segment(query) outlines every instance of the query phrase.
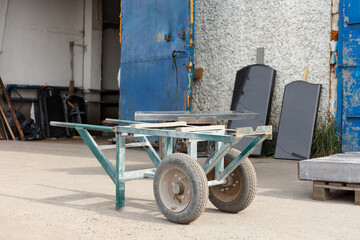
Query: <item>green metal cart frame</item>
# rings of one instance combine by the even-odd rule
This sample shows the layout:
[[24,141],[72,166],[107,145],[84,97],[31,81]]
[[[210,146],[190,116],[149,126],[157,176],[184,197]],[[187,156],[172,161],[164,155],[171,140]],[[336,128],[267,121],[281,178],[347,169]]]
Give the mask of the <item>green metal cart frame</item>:
[[[228,212],[237,212],[248,206],[255,194],[255,190],[250,193],[245,205],[234,207],[234,201],[240,198],[238,193],[248,188],[249,183],[256,187],[256,181],[240,180],[251,170],[256,179],[255,173],[250,162],[247,158],[257,146],[272,135],[272,126],[261,126],[254,131],[251,127],[232,130],[214,127],[210,130],[205,127],[195,127],[187,126],[186,122],[160,123],[149,123],[112,119],[106,119],[106,121],[120,125],[114,127],[60,122],[51,122],[52,126],[60,127],[75,128],[116,186],[116,209],[121,210],[125,203],[125,181],[147,178],[154,178],[154,191],[157,204],[162,213],[171,221],[178,223],[190,223],[199,217],[204,210],[209,193],[209,187],[216,189],[210,192],[210,199],[215,198],[212,202],[221,210]],[[126,146],[125,141],[126,137],[135,137],[142,145],[156,168],[125,172],[125,152]],[[87,130],[114,132],[116,137],[116,163],[115,168],[102,151],[103,147],[98,145]],[[216,151],[202,167],[197,162],[197,145],[198,141],[214,141],[216,145]],[[159,136],[165,138],[165,158],[162,160],[149,141],[147,136]],[[173,138],[188,139],[188,154],[173,153]],[[245,136],[253,136],[254,140],[240,153],[231,149]],[[240,169],[246,160],[251,166],[239,173],[238,179],[233,179],[234,173]],[[208,176],[212,173],[213,179],[207,180],[206,175]],[[233,198],[233,189],[239,197]],[[220,200],[217,206],[214,200]]]

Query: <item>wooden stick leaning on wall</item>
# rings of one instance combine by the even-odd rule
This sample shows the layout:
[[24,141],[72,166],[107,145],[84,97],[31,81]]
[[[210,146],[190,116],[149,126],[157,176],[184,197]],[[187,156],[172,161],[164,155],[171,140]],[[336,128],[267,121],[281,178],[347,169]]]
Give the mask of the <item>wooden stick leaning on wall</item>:
[[6,128],[4,121],[2,117],[2,114],[0,114],[0,128],[3,132],[3,133],[4,136],[2,137],[6,137],[3,139],[8,140],[9,140],[9,137],[7,133]]
[[7,138],[4,133],[2,129],[2,127],[0,127],[0,140],[7,140]]
[[[0,104],[0,111],[3,118],[9,131],[11,136],[13,140],[17,140],[16,139],[10,126],[7,120],[4,112]],[[4,127],[5,129],[5,126]]]
[[302,80],[306,82],[307,80],[308,70],[308,66],[306,66],[304,70],[303,79]]
[[24,141],[26,140],[20,125],[17,117],[13,106],[7,93],[6,89],[4,85],[1,76],[0,78],[0,84],[3,91],[3,94],[5,98],[10,110],[14,121],[19,134],[22,141]]

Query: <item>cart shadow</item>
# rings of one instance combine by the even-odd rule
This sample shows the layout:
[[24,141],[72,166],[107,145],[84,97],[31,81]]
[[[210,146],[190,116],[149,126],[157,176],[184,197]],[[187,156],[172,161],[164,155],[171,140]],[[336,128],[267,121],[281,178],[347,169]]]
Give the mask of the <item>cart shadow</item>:
[[[67,168],[59,168],[51,169],[52,172],[64,172],[70,175],[107,175],[107,174],[104,169],[100,166],[96,167],[87,167]],[[142,169],[146,169],[155,168],[155,167],[152,163],[142,164],[137,164],[131,163],[131,165],[127,165],[125,170],[128,171],[133,171]]]
[[[99,214],[111,217],[139,221],[143,221],[151,223],[156,223],[168,225],[174,223],[168,222],[158,209],[155,200],[151,200],[136,198],[132,198],[126,197],[125,202],[125,208],[119,211],[115,210],[115,196],[105,194],[83,191],[74,189],[53,187],[54,186],[40,185],[38,186],[72,192],[72,194],[64,195],[53,197],[35,199],[37,198],[23,197],[6,194],[0,194],[2,196],[17,199],[25,200],[33,202],[75,209],[91,211],[95,212]],[[85,202],[91,199],[101,199],[100,202],[88,204],[79,204],[80,201]]]

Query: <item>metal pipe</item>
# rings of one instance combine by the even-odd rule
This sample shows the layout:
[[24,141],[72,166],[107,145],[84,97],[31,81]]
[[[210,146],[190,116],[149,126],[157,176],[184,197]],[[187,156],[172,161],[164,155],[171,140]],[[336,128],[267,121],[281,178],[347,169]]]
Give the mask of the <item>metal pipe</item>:
[[130,137],[139,137],[136,135],[142,135],[158,136],[169,137],[180,138],[197,140],[212,141],[221,141],[226,143],[230,143],[238,141],[235,137],[226,135],[211,134],[199,133],[187,133],[168,130],[150,129],[140,128],[142,129],[127,127],[129,126],[115,126],[117,127],[114,127],[116,133],[127,133],[133,136]]
[[226,183],[226,180],[220,180],[222,181],[215,180],[211,180],[213,181],[208,181],[208,185],[209,187],[218,185],[222,185]]
[[[85,46],[85,27],[86,11],[86,0],[84,0],[83,3],[83,25],[82,34],[83,34],[82,38],[83,42],[82,40],[82,45]],[[84,46],[83,50],[82,67],[82,83],[81,87],[84,88],[84,75],[85,69],[84,71],[85,65],[85,55],[86,49]]]
[[99,147],[94,140],[87,130],[83,128],[76,128],[76,129],[94,155],[99,162],[102,166],[108,175],[115,184],[117,183],[117,174],[114,167],[105,155],[99,148]]
[[61,122],[51,121],[50,124],[51,126],[60,127],[76,128],[80,128],[89,130],[100,131],[113,132],[113,128],[112,127],[102,126],[86,124],[82,124],[72,123]]
[[122,124],[138,124],[143,122],[132,121],[128,120],[115,119],[107,118],[106,117],[105,122],[109,123]]
[[244,160],[245,159],[253,152],[253,150],[267,138],[268,138],[268,135],[262,135],[258,136],[242,151],[240,155],[233,160],[224,170],[220,175],[219,181],[225,180]]

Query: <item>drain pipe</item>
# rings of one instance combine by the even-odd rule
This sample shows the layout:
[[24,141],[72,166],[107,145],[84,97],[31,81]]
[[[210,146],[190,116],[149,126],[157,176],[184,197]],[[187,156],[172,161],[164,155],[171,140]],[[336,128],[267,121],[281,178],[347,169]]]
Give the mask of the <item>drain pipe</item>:
[[86,50],[85,39],[85,16],[86,4],[86,0],[83,0],[83,24],[81,34],[82,32],[82,44],[76,44],[75,41],[71,41],[69,42],[70,58],[71,77],[69,87],[69,95],[70,95],[74,94],[73,89],[74,91],[74,48],[75,46],[80,47],[83,49],[82,60],[82,81],[81,88],[84,89],[84,75],[85,55]]
[[85,28],[86,10],[86,0],[83,0],[83,24],[82,35],[83,33],[82,40],[83,50],[82,67],[82,83],[81,88],[84,89],[84,79],[85,69],[84,71],[85,65],[85,54],[86,50],[85,43]]
[[74,93],[74,43],[75,45],[74,41],[71,41],[69,45],[70,49],[71,61],[70,60],[71,70],[71,77],[69,87],[69,95],[73,95]]

